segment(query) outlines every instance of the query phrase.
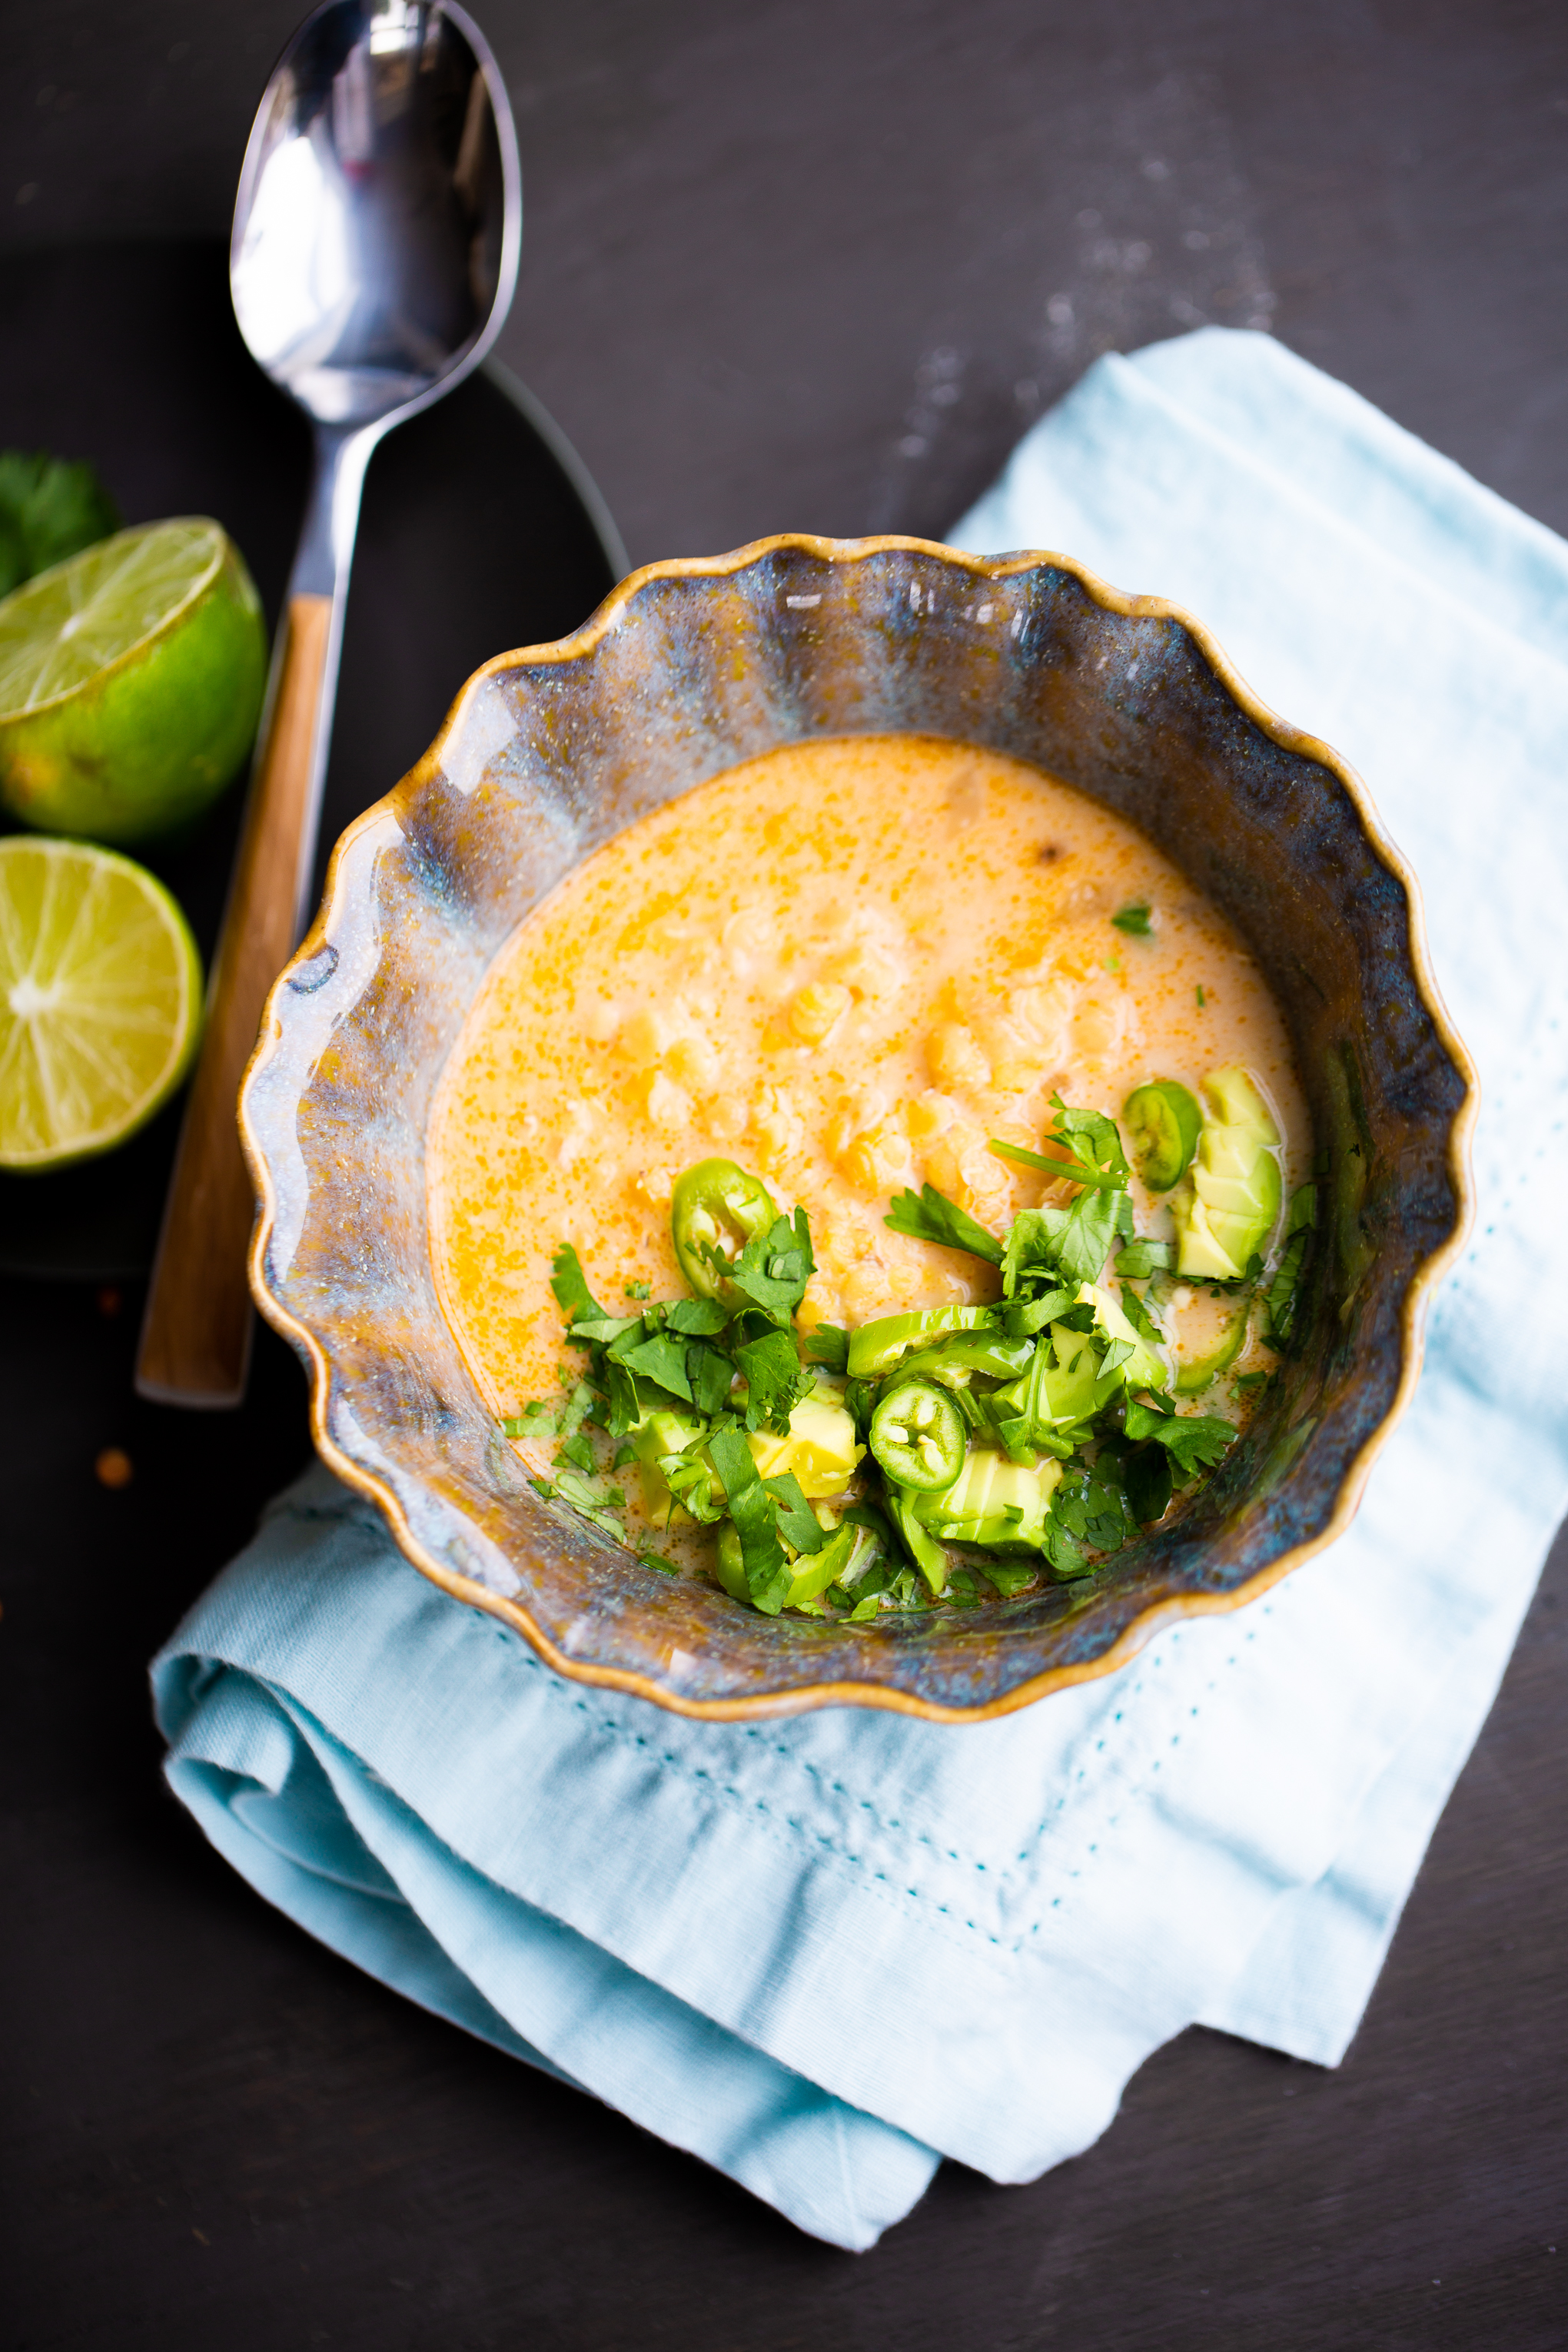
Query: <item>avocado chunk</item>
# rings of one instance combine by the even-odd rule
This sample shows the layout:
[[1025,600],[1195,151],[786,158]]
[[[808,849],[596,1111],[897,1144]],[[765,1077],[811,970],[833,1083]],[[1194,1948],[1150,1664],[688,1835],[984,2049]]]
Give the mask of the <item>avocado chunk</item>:
[[1097,1327],[1109,1340],[1129,1343],[1134,1352],[1121,1363],[1121,1376],[1128,1391],[1163,1389],[1169,1385],[1170,1372],[1149,1341],[1138,1332],[1112,1295],[1102,1287],[1086,1283],[1079,1288],[1077,1304],[1093,1307]]
[[[673,1410],[660,1410],[644,1413],[631,1433],[637,1453],[644,1508],[649,1517],[667,1526],[690,1525],[690,1515],[674,1504],[671,1491],[658,1465],[661,1459],[686,1453],[706,1432],[706,1423],[697,1416]],[[713,1504],[722,1504],[724,1490],[715,1473],[710,1480]]]
[[1061,1463],[1048,1458],[1032,1466],[1016,1463],[990,1448],[973,1447],[958,1480],[943,1494],[915,1498],[914,1517],[945,1540],[1004,1549],[1042,1549],[1051,1493],[1062,1475]]
[[1250,1311],[1250,1299],[1245,1297],[1216,1346],[1204,1356],[1178,1360],[1175,1387],[1177,1395],[1190,1395],[1203,1392],[1235,1362],[1247,1339]]
[[842,1493],[867,1452],[858,1441],[854,1418],[835,1395],[818,1389],[795,1404],[790,1412],[787,1436],[765,1430],[748,1434],[747,1442],[761,1478],[774,1478],[793,1472],[808,1501]]
[[1263,1251],[1278,1220],[1282,1201],[1279,1129],[1255,1082],[1240,1065],[1228,1065],[1210,1074],[1204,1082],[1205,1118],[1189,1174],[1190,1189],[1173,1203],[1178,1232],[1177,1273],[1184,1277],[1226,1281],[1242,1279],[1254,1255]]

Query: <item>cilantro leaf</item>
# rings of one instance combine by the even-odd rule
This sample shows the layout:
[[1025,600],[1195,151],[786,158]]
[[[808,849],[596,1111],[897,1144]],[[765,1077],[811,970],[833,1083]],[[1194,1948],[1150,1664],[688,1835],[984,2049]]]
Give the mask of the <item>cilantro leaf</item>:
[[569,1243],[562,1243],[552,1256],[552,1291],[569,1322],[578,1318],[602,1322],[624,1319],[610,1318],[595,1299],[588,1287],[581,1262],[574,1246]]
[[625,1367],[611,1360],[605,1360],[603,1372],[606,1405],[605,1428],[612,1438],[623,1438],[639,1421],[641,1410],[635,1381]]
[[1282,1352],[1289,1343],[1296,1318],[1300,1281],[1311,1239],[1310,1226],[1303,1224],[1290,1236],[1265,1296],[1268,1343]]
[[731,1310],[718,1300],[705,1297],[691,1297],[668,1301],[664,1307],[666,1326],[670,1331],[689,1337],[710,1338],[723,1330],[731,1319]]
[[805,1337],[805,1355],[808,1362],[820,1365],[828,1371],[842,1374],[847,1371],[848,1333],[845,1328],[824,1322],[817,1325]]
[[1158,1345],[1163,1343],[1164,1335],[1161,1328],[1150,1313],[1143,1300],[1137,1292],[1124,1286],[1121,1292],[1121,1306],[1127,1318],[1140,1336]]
[[687,1347],[683,1342],[663,1332],[618,1351],[617,1360],[636,1375],[645,1377],[684,1402],[693,1402],[691,1387],[686,1372]]
[[1114,1120],[1105,1114],[1088,1109],[1070,1108],[1057,1092],[1051,1098],[1058,1115],[1051,1138],[1064,1145],[1080,1163],[1087,1164],[1101,1176],[1110,1176],[1125,1185],[1131,1172]]
[[793,1223],[781,1215],[767,1231],[752,1234],[727,1271],[726,1280],[731,1288],[781,1326],[787,1323],[798,1307],[816,1266],[811,1246],[808,1222],[805,1209],[797,1209]]
[[1184,1477],[1193,1477],[1199,1470],[1215,1467],[1239,1434],[1233,1425],[1219,1416],[1162,1414],[1145,1402],[1130,1402],[1126,1411],[1125,1426],[1128,1438],[1137,1441],[1152,1438],[1167,1450]]
[[708,1447],[725,1490],[731,1516],[740,1539],[743,1568],[752,1602],[766,1614],[777,1615],[793,1580],[777,1531],[777,1502],[763,1485],[745,1438],[733,1427],[714,1432]]
[[619,1539],[623,1537],[623,1528],[605,1507],[606,1498],[597,1494],[575,1468],[568,1467],[561,1470],[553,1486],[537,1478],[531,1482],[541,1495],[547,1499],[563,1501],[603,1532]]
[[1118,1549],[1137,1533],[1137,1524],[1129,1516],[1118,1465],[1109,1456],[1103,1456],[1091,1467],[1068,1472],[1051,1493],[1051,1513],[1077,1543],[1105,1553]]
[[1125,906],[1110,918],[1112,926],[1127,935],[1133,937],[1149,937],[1152,935],[1150,904],[1145,901],[1135,901]]
[[787,1432],[789,1412],[812,1386],[812,1373],[801,1365],[793,1336],[786,1330],[773,1330],[736,1349],[735,1362],[749,1384],[745,1417],[748,1430],[770,1427],[782,1434]]
[[597,1465],[591,1442],[579,1433],[563,1441],[556,1462],[564,1461],[590,1475],[595,1473]]
[[712,1473],[710,1464],[698,1453],[689,1452],[659,1456],[657,1466],[673,1498],[700,1524],[714,1524],[724,1516],[724,1505],[712,1499]]
[[705,1341],[698,1340],[688,1344],[685,1356],[685,1368],[694,1408],[707,1418],[723,1410],[730,1395],[734,1367],[728,1356]]
[[1144,1279],[1157,1272],[1169,1270],[1173,1259],[1173,1245],[1168,1242],[1140,1238],[1127,1244],[1118,1254],[1114,1269],[1121,1281]]
[[1123,1481],[1129,1509],[1139,1523],[1147,1527],[1159,1521],[1170,1506],[1173,1491],[1170,1454],[1157,1443],[1146,1442],[1134,1447],[1123,1463]]
[[1065,1208],[1046,1207],[1021,1212],[1012,1224],[1002,1263],[1005,1297],[1016,1297],[1028,1276],[1065,1277],[1073,1284],[1096,1281],[1120,1227],[1120,1213],[1124,1202],[1130,1213],[1131,1204],[1127,1194],[1085,1190]]
[[1010,1598],[1034,1582],[1037,1573],[1036,1567],[1019,1562],[1005,1563],[998,1560],[975,1562],[974,1572],[991,1584],[1002,1598]]
[[1109,1171],[1093,1168],[1075,1156],[1067,1160],[1037,1153],[1022,1147],[990,1138],[987,1147],[994,1156],[1024,1165],[1054,1177],[1103,1189],[1120,1189],[1124,1180]]
[[1026,1303],[1015,1302],[1005,1308],[1003,1326],[1006,1337],[1016,1339],[1031,1337],[1071,1309],[1077,1290],[1057,1287]]
[[638,1315],[631,1318],[596,1318],[583,1316],[574,1318],[567,1329],[568,1344],[586,1346],[611,1344],[627,1333],[643,1328],[644,1318]]
[[1047,1513],[1043,1535],[1043,1549],[1058,1580],[1068,1580],[1093,1572],[1093,1564],[1084,1546],[1067,1526],[1058,1506],[1060,1486],[1053,1493]]
[[794,1473],[787,1472],[763,1481],[764,1490],[773,1497],[777,1506],[777,1526],[783,1537],[797,1553],[816,1553],[823,1548],[825,1535]]
[[6,594],[30,578],[120,529],[121,514],[89,462],[58,460],[42,452],[0,451],[0,595]]
[[918,1196],[908,1189],[893,1198],[884,1224],[896,1233],[963,1251],[994,1265],[1002,1264],[1003,1246],[964,1211],[927,1182]]

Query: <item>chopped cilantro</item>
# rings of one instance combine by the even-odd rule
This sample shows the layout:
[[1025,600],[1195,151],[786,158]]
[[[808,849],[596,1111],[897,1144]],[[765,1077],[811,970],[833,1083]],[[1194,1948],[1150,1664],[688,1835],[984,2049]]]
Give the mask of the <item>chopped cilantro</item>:
[[808,1362],[819,1365],[830,1372],[843,1374],[847,1370],[848,1334],[843,1328],[824,1322],[816,1325],[805,1337],[805,1354]]
[[804,1209],[797,1209],[793,1223],[781,1216],[767,1231],[752,1234],[726,1274],[727,1286],[781,1327],[787,1325],[799,1305],[816,1266],[811,1246],[808,1222]]
[[560,1307],[570,1321],[581,1318],[597,1321],[609,1319],[592,1296],[577,1253],[570,1243],[562,1243],[553,1255],[551,1288]]
[[1135,901],[1125,906],[1109,919],[1113,926],[1128,936],[1145,938],[1152,936],[1150,904],[1145,901]]
[[685,1336],[712,1338],[723,1331],[731,1319],[730,1310],[717,1300],[704,1297],[668,1301],[663,1309],[667,1328]]
[[787,1433],[789,1411],[810,1391],[813,1375],[801,1364],[793,1336],[785,1330],[773,1330],[737,1348],[734,1359],[748,1385],[745,1416],[748,1430],[770,1427],[781,1433]]
[[896,1233],[963,1251],[996,1266],[1002,1262],[1002,1245],[961,1208],[927,1182],[918,1196],[908,1189],[893,1199],[884,1223]]
[[823,1548],[825,1535],[793,1472],[763,1481],[766,1492],[773,1497],[777,1507],[777,1526],[784,1538],[797,1553],[816,1553]]
[[1134,1441],[1153,1438],[1167,1449],[1184,1476],[1193,1477],[1198,1470],[1215,1467],[1239,1434],[1233,1424],[1218,1416],[1163,1413],[1143,1402],[1131,1402],[1127,1407],[1125,1423],[1127,1438]]
[[627,1298],[635,1300],[647,1300],[651,1295],[650,1285],[645,1280],[632,1280],[624,1285],[624,1294]]
[[1158,1522],[1168,1509],[1173,1494],[1170,1454],[1157,1443],[1147,1442],[1133,1447],[1123,1463],[1123,1483],[1129,1508],[1136,1520],[1145,1527]]
[[1163,1343],[1164,1335],[1137,1292],[1124,1286],[1121,1291],[1122,1310],[1140,1336],[1157,1344]]
[[730,1358],[716,1348],[700,1340],[688,1345],[684,1360],[693,1404],[697,1412],[709,1419],[724,1409],[731,1392],[735,1366]]
[[647,1379],[685,1402],[692,1402],[692,1393],[686,1370],[687,1348],[680,1340],[662,1332],[624,1350],[617,1359],[636,1376]]
[[120,512],[89,461],[62,461],[41,452],[0,451],[0,596],[5,595],[32,577],[111,534],[121,526]]

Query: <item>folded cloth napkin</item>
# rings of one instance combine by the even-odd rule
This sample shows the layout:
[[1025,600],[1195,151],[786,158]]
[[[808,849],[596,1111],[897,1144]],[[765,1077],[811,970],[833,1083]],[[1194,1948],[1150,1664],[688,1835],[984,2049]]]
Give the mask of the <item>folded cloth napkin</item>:
[[824,2240],[863,2249],[917,2200],[943,2153],[1005,2182],[1029,2179],[1096,2139],[1142,2059],[1194,2020],[1332,2065],[1353,2034],[1434,1824],[1489,1708],[1568,1492],[1561,1352],[1568,1312],[1568,1235],[1558,1210],[1568,1093],[1568,994],[1558,934],[1568,886],[1562,760],[1568,739],[1568,547],[1266,336],[1213,331],[1096,364],[952,536],[969,549],[1066,548],[1121,586],[1171,595],[1206,619],[1259,693],[1355,761],[1424,883],[1436,967],[1488,1091],[1477,1154],[1482,1208],[1473,1244],[1434,1306],[1425,1380],[1342,1542],[1245,1612],[1171,1627],[1123,1670],[996,1723],[952,1728],[853,1708],[742,1727],[699,1723],[556,1677],[509,1631],[445,1597],[402,1561],[375,1515],[318,1469],[275,1505],[257,1540],[195,1607],[152,1667],[171,1784],[222,1853],[268,1898],[364,1969],[510,2053],[589,2089],[668,2141],[697,2152]]

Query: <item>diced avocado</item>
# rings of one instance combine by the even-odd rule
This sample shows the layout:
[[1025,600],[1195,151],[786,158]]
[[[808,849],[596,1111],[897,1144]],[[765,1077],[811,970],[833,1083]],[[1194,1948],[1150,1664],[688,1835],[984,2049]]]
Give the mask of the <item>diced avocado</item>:
[[1042,1549],[1050,1495],[1063,1474],[1060,1463],[1049,1458],[1033,1466],[1018,1464],[988,1448],[973,1448],[956,1484],[942,1494],[916,1500],[915,1517],[945,1539],[997,1548]]
[[1110,1340],[1130,1343],[1134,1352],[1121,1363],[1121,1377],[1129,1391],[1166,1388],[1171,1375],[1150,1342],[1132,1325],[1119,1302],[1104,1288],[1086,1283],[1079,1287],[1078,1304],[1093,1306],[1097,1326]]
[[[704,1433],[706,1424],[700,1418],[673,1410],[660,1410],[644,1414],[632,1432],[638,1462],[644,1507],[650,1517],[673,1526],[689,1524],[689,1515],[678,1507],[671,1512],[671,1492],[658,1465],[661,1458],[687,1452]],[[722,1503],[724,1490],[715,1473],[710,1487],[714,1504]]]
[[1280,1213],[1282,1185],[1279,1158],[1279,1131],[1256,1084],[1240,1065],[1229,1065],[1209,1075],[1204,1083],[1205,1119],[1187,1180],[1191,1188],[1173,1202],[1178,1231],[1177,1273],[1186,1278],[1230,1281],[1242,1278],[1253,1255],[1263,1251]]
[[[1102,1354],[1092,1336],[1058,1322],[1051,1325],[1038,1345],[1047,1351],[1042,1364],[1006,1387],[994,1391],[991,1402],[1019,1416],[1029,1415],[1036,1426],[1066,1433],[1089,1421],[1123,1387],[1127,1365],[1107,1376],[1101,1373]],[[1091,1286],[1083,1285],[1082,1297],[1092,1302],[1098,1296]],[[1160,1385],[1163,1374],[1143,1385]],[[1137,1345],[1137,1334],[1126,1329]],[[1126,1320],[1113,1308],[1122,1325]]]
[[790,1412],[788,1435],[763,1430],[748,1434],[747,1441],[760,1476],[765,1479],[793,1472],[808,1501],[841,1493],[867,1451],[858,1441],[853,1416],[835,1396],[819,1389],[802,1400]]
[[877,1318],[852,1332],[847,1351],[847,1372],[852,1379],[874,1378],[884,1374],[913,1347],[930,1342],[945,1334],[987,1328],[994,1323],[994,1309],[984,1306],[952,1306]]
[[723,1589],[739,1601],[750,1603],[751,1596],[744,1569],[741,1538],[732,1520],[726,1519],[720,1529],[715,1563],[716,1574]]
[[1250,1298],[1245,1297],[1238,1309],[1232,1318],[1216,1347],[1202,1357],[1178,1360],[1175,1389],[1179,1395],[1193,1395],[1206,1390],[1235,1360],[1246,1341],[1250,1310]]
[[816,1599],[848,1569],[858,1543],[864,1538],[865,1531],[847,1525],[835,1531],[817,1553],[802,1555],[795,1564],[795,1573],[783,1604],[785,1608],[797,1607]]

